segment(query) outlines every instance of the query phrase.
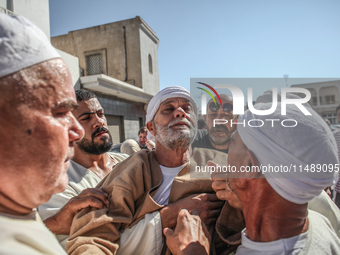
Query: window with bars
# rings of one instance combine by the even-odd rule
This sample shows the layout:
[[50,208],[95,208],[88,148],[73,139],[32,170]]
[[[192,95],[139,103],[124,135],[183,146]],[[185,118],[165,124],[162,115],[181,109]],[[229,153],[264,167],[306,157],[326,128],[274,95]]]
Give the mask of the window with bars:
[[95,54],[87,55],[86,58],[86,67],[87,75],[103,74],[103,66],[102,55],[101,53],[97,53]]

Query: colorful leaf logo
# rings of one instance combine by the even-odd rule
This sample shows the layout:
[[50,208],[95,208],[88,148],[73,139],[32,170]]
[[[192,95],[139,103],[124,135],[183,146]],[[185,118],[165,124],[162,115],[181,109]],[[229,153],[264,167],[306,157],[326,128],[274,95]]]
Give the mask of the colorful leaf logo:
[[[221,106],[222,104],[222,102],[219,95],[215,89],[209,85],[201,82],[196,82],[207,87],[214,92],[219,100],[220,104]],[[216,101],[213,95],[207,90],[203,88],[197,87],[197,88],[202,90],[206,92],[209,96],[210,95],[213,100],[215,104],[216,105],[217,105]]]

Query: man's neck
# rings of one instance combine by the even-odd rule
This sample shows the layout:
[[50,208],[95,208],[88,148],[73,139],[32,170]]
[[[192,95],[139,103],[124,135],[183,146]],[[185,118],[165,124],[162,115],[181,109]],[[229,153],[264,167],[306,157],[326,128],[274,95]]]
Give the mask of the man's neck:
[[[252,192],[244,196],[240,197],[243,207],[243,212],[246,224],[246,236],[251,240],[257,242],[269,242],[298,235],[307,231],[308,229],[307,204],[300,205],[289,202],[281,197],[271,188],[263,192]],[[247,190],[255,190],[250,188]]]
[[178,149],[172,150],[165,147],[159,143],[156,142],[155,156],[158,163],[163,166],[168,167],[177,167],[189,162],[190,154],[189,148],[187,149]]
[[79,149],[79,148],[75,147],[75,154],[72,160],[77,163],[87,168],[93,172],[101,178],[105,177],[113,168],[117,163],[106,153],[105,153],[98,155],[91,155],[84,152]]
[[27,208],[13,200],[5,194],[1,192],[0,193],[0,213],[2,213],[12,215],[21,216],[26,215],[32,212],[33,210],[33,208]]

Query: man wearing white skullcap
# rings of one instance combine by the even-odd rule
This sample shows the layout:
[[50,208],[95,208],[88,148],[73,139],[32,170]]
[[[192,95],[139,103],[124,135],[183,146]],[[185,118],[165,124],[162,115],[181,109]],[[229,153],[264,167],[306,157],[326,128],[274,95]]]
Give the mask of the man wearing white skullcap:
[[[67,184],[66,170],[73,153],[73,143],[83,137],[83,130],[70,111],[77,105],[70,73],[67,67],[43,33],[29,21],[21,17],[0,14],[0,134],[1,138],[0,149],[0,254],[64,254],[63,250],[53,235],[42,223],[34,208],[48,201],[52,194],[63,191]],[[55,223],[63,225],[58,217]]]
[[[218,200],[215,194],[202,194],[202,192],[212,193],[211,180],[207,179],[190,179],[189,154],[190,142],[195,135],[197,123],[197,107],[190,93],[182,87],[174,86],[163,89],[152,98],[147,108],[146,125],[150,135],[155,136],[156,149],[152,151],[142,150],[135,153],[114,168],[97,187],[103,189],[108,195],[109,207],[101,210],[90,208],[81,210],[75,217],[72,224],[70,236],[67,245],[67,253],[72,254],[96,254],[109,253],[132,254],[127,247],[121,252],[119,246],[120,230],[128,228],[135,232],[134,226],[142,219],[150,216],[156,218],[154,229],[140,233],[145,241],[135,250],[133,254],[160,254],[163,247],[162,228],[169,227],[174,227],[179,209],[185,207],[189,210],[197,210],[207,224],[211,224],[219,213],[222,202]],[[131,248],[136,245],[131,242]]]
[[[287,114],[282,116],[280,106],[271,114],[263,116],[257,115],[247,111],[238,121],[238,128],[232,138],[232,142],[229,150],[228,163],[238,171],[227,174],[227,184],[231,194],[227,198],[228,202],[242,209],[245,220],[246,227],[242,232],[242,244],[235,254],[340,254],[340,241],[328,220],[320,214],[307,209],[307,203],[314,197],[320,194],[325,187],[333,184],[339,166],[335,141],[328,127],[321,117],[309,107],[308,110],[312,115],[305,115],[294,105],[287,105]],[[181,251],[188,245],[181,246],[181,242],[176,239],[179,235],[189,230],[193,232],[202,230],[194,225],[195,216],[187,215],[185,219],[179,216],[177,226],[173,235],[167,237],[167,243],[173,253],[178,254],[187,254]],[[199,251],[204,245],[206,237],[199,236],[188,241],[191,245],[192,250]],[[259,110],[265,110],[270,109],[272,103],[260,103],[255,108]],[[319,166],[324,167],[320,172]]]

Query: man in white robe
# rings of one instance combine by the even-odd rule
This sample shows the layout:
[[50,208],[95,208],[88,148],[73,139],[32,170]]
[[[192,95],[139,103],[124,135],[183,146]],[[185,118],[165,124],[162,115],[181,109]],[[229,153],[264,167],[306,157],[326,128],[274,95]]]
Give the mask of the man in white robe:
[[0,190],[0,254],[66,254],[53,235],[44,225],[36,212],[35,208],[49,200],[52,194],[63,191],[67,185],[67,178],[66,171],[69,164],[69,160],[73,155],[73,143],[81,138],[84,133],[83,129],[74,117],[71,112],[77,105],[70,72],[67,67],[42,31],[26,19],[18,16],[9,16],[0,12],[0,134],[1,138],[0,149],[0,177],[1,181]]

